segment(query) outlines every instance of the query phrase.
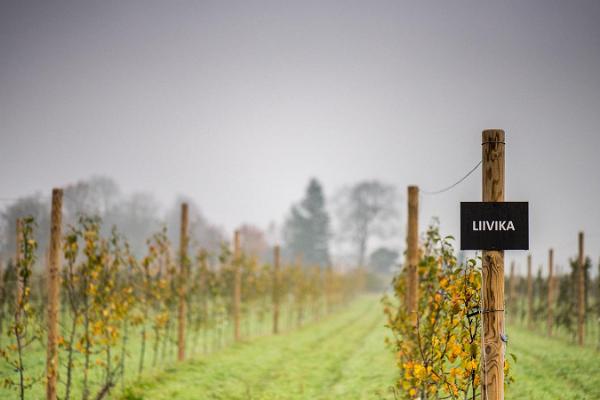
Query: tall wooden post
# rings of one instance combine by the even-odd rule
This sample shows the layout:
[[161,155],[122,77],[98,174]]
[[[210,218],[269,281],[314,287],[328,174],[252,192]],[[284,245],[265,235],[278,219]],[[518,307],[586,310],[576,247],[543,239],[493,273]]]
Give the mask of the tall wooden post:
[[548,256],[548,276],[547,309],[547,322],[548,336],[551,337],[552,335],[553,323],[554,315],[553,317],[554,297],[554,288],[553,253],[553,249],[550,248]]
[[274,254],[273,287],[273,334],[279,334],[279,325],[280,303],[280,275],[280,248],[278,245],[274,247]]
[[234,234],[234,277],[233,300],[233,307],[234,337],[235,341],[239,341],[241,339],[240,326],[241,292],[241,258],[240,235],[240,231],[236,230]]
[[527,299],[528,305],[527,320],[527,325],[528,329],[533,329],[533,290],[532,267],[532,257],[529,253],[527,260]]
[[[484,311],[482,315],[484,331],[484,341],[483,356],[484,362],[482,386],[482,398],[486,400],[497,400],[504,399],[504,348],[503,344],[504,326],[504,251],[483,251],[482,256],[483,280],[483,303]],[[505,134],[503,130],[485,130],[482,134],[482,201],[487,202],[503,202],[505,187]]]
[[179,295],[178,312],[178,361],[183,361],[185,358],[185,336],[186,308],[185,300],[188,264],[188,258],[187,254],[188,248],[188,203],[182,203],[181,208],[180,237],[179,264],[180,263]]
[[[3,280],[4,272],[4,261],[0,254],[0,293],[3,293],[4,289],[4,278]],[[3,320],[3,309],[0,309],[0,334],[4,333],[2,324]]]
[[[4,284],[4,261],[0,256],[0,293],[3,293],[5,289]],[[4,334],[4,309],[0,307],[0,335]]]
[[[20,267],[19,264],[21,262],[22,254],[23,225],[23,221],[21,218],[17,218],[16,223],[16,229],[15,252],[15,267],[18,271]],[[19,310],[19,305],[20,305],[23,292],[23,283],[22,279],[18,273],[17,276],[17,288],[16,298],[17,310]],[[20,314],[17,314],[17,317],[20,317]]]
[[418,275],[418,264],[419,260],[418,251],[418,202],[419,190],[417,186],[408,186],[408,221],[407,244],[407,258],[406,262],[407,270],[407,296],[406,303],[408,311],[411,316],[412,323],[416,326],[418,315],[418,286],[419,282]]
[[48,293],[47,304],[47,353],[46,374],[47,378],[46,387],[46,400],[57,400],[58,346],[58,311],[59,305],[60,269],[61,237],[62,213],[62,203],[63,193],[62,189],[53,189],[52,195],[50,237],[48,257],[47,286]]
[[579,231],[578,242],[579,251],[578,260],[578,344],[583,347],[584,343],[584,333],[585,311],[585,274],[584,267],[585,263],[584,248],[584,233]]

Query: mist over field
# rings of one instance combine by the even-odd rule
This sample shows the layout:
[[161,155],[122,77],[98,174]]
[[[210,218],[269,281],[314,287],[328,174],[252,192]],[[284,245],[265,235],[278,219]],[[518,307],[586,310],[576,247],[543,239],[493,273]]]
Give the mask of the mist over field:
[[[600,164],[600,2],[591,0],[466,1],[177,1],[5,1],[0,2],[0,385],[0,398],[61,400],[142,399],[477,399],[528,399],[600,399],[597,371],[600,360]],[[527,246],[490,246],[461,252],[460,202],[498,201],[528,202]],[[484,222],[483,227],[513,226],[513,221]],[[470,240],[478,241],[486,233],[477,228]]]
[[[181,2],[174,4],[156,1],[84,4],[77,2],[3,2],[0,25],[0,178],[6,185],[0,196],[14,198],[40,192],[47,196],[53,186],[66,186],[96,175],[112,177],[124,193],[151,193],[165,212],[179,195],[191,197],[208,219],[229,232],[244,222],[266,229],[272,221],[281,225],[292,203],[299,200],[311,176],[320,180],[329,199],[343,186],[374,178],[397,187],[402,197],[409,183],[433,191],[455,182],[479,160],[481,130],[500,127],[507,132],[507,198],[531,202],[532,249],[537,253],[553,245],[562,259],[575,255],[576,231],[600,234],[594,223],[599,220],[600,185],[588,175],[597,170],[599,81],[597,74],[600,64],[596,18],[600,9],[595,1],[560,2],[556,1],[501,2],[496,4],[375,2]],[[478,174],[445,195],[423,197],[422,221],[439,216],[445,233],[458,233],[458,201],[479,201],[481,194]],[[520,271],[524,273],[523,255],[518,253]],[[597,239],[587,244],[598,252]],[[398,234],[395,246],[404,243]]]

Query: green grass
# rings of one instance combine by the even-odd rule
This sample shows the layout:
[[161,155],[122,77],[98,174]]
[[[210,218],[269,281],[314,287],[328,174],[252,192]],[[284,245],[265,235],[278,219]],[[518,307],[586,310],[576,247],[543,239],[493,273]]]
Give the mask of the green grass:
[[[214,332],[210,332],[208,338],[208,354],[203,354],[204,342],[202,336],[189,362],[175,363],[175,342],[169,342],[168,355],[153,369],[150,361],[151,353],[147,354],[145,371],[141,380],[136,381],[139,349],[139,329],[132,330],[128,347],[127,368],[127,388],[125,393],[120,392],[120,385],[111,393],[114,399],[133,400],[188,399],[257,400],[393,399],[389,390],[398,375],[391,352],[384,345],[384,318],[378,296],[363,296],[349,306],[297,330],[295,318],[284,317],[283,323],[286,333],[276,336],[269,336],[270,315],[262,326],[254,321],[247,330],[263,336],[234,345],[230,345],[231,327],[226,325],[222,343],[215,346]],[[581,349],[563,335],[548,339],[541,328],[533,333],[518,324],[510,324],[507,330],[510,338],[507,352],[517,355],[517,363],[512,365],[515,381],[506,391],[506,399],[543,400],[600,399],[600,354],[593,345]],[[26,351],[26,363],[36,375],[44,372],[45,353],[41,347]],[[44,399],[44,386],[40,381],[27,393],[27,399]],[[75,400],[80,398],[81,360],[79,356],[75,380]],[[16,391],[0,387],[0,399],[16,399]],[[99,369],[91,371],[95,390],[101,377]],[[15,373],[3,363],[0,367],[0,376]],[[188,344],[190,353],[194,343],[190,337]],[[64,367],[60,376],[64,383]],[[64,389],[61,385],[59,394],[63,394]]]
[[[194,331],[192,322],[188,321],[188,335],[186,339],[186,353],[190,358],[202,356],[206,353],[218,352],[231,345],[233,338],[233,329],[230,321],[227,319],[220,324],[220,332],[214,329]],[[24,352],[25,376],[36,380],[25,392],[26,399],[45,399],[45,381],[44,383],[46,356],[45,344],[37,341],[26,348]],[[143,375],[161,372],[166,365],[172,365],[176,359],[176,326],[172,326],[166,340],[164,331],[161,331],[161,341],[156,366],[153,365],[153,345],[155,336],[149,323],[147,331],[146,353],[144,359]],[[124,383],[131,384],[138,378],[139,361],[141,352],[141,326],[130,326],[126,349]],[[266,315],[260,322],[254,312],[250,317],[244,316],[242,327],[242,334],[247,336],[268,334],[271,328],[271,315]],[[104,379],[103,369],[96,365],[95,360],[105,360],[104,353],[95,354],[101,348],[95,347],[94,354],[91,358],[90,381],[90,398],[93,399],[103,385]],[[74,358],[73,380],[70,399],[74,400],[82,398],[83,380],[83,355],[75,351]],[[59,348],[59,370],[58,393],[59,398],[65,398],[65,391],[67,353],[65,349]],[[0,383],[9,378],[16,382],[18,378],[16,369],[0,358]],[[18,398],[17,388],[1,384],[0,389],[0,400]],[[285,305],[282,309],[282,329],[287,330],[295,329],[297,322],[287,317],[290,308]],[[0,337],[0,347],[4,348],[8,345],[14,343],[14,338],[6,335],[7,327]],[[120,340],[116,347],[112,347],[113,356],[120,356],[121,346]],[[122,386],[120,379],[112,391],[118,393]],[[9,350],[12,359],[16,356],[15,351]],[[64,336],[68,334],[63,328],[60,333]],[[83,330],[79,326],[78,333]],[[62,319],[68,321],[68,316]],[[118,360],[113,360],[113,364]]]
[[379,303],[372,297],[366,297],[354,302],[351,307],[318,323],[310,324],[295,332],[275,337],[266,337],[235,345],[220,352],[179,365],[172,366],[164,372],[148,377],[130,388],[124,398],[129,400],[138,399],[227,399],[262,400],[289,399],[375,399],[388,398],[388,388],[393,383],[395,372],[392,354],[384,347],[384,320]]
[[514,366],[514,372],[515,382],[506,390],[506,398],[511,399],[543,400],[548,399],[564,400],[571,399],[600,399],[600,353],[592,347],[581,348],[570,343],[561,338],[547,338],[543,333],[532,333],[521,327],[514,326],[509,328],[509,343],[507,352],[517,355],[517,362]]
[[[127,400],[196,399],[248,400],[307,399],[323,400],[328,399],[392,399],[389,389],[397,376],[392,355],[382,342],[386,332],[383,326],[384,320],[377,297],[363,297],[347,309],[316,323],[310,324],[299,330],[275,337],[265,337],[235,345],[222,351],[181,364],[172,364],[165,371],[147,376],[129,388],[122,398]],[[506,398],[534,400],[600,399],[600,354],[592,347],[580,348],[561,338],[549,339],[541,333],[532,333],[519,326],[509,326],[510,341],[507,352],[516,354],[518,361],[513,367],[514,383],[506,390]]]

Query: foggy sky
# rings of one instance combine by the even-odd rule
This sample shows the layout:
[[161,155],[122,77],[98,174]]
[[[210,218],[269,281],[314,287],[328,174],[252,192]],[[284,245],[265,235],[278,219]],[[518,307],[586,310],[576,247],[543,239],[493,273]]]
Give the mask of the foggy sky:
[[[318,176],[330,196],[342,185],[374,177],[404,189],[410,183],[432,191],[456,181],[481,158],[481,131],[486,128],[506,129],[506,200],[530,201],[530,238],[535,266],[546,261],[548,247],[556,247],[556,263],[566,268],[565,258],[575,253],[577,230],[585,230],[588,235],[586,246],[595,262],[600,254],[600,193],[598,152],[600,145],[600,1],[424,2],[377,1],[297,2],[268,1],[162,2],[140,1],[55,2],[1,1],[0,22],[0,198],[20,196],[61,186],[97,174],[113,177],[126,192],[151,191],[165,206],[181,193],[194,198],[208,218],[230,230],[245,221],[265,227],[271,221],[281,222],[293,201],[299,200],[310,177]],[[458,234],[459,202],[481,199],[481,170],[447,194],[421,198],[421,226],[438,214],[444,232]],[[506,254],[524,264],[525,252],[511,252]]]

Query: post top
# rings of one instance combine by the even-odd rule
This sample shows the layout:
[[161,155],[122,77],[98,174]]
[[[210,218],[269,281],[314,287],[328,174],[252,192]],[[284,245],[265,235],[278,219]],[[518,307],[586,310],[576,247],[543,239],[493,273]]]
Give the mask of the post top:
[[417,191],[417,193],[419,189],[417,185],[410,185],[408,186],[408,190],[409,192],[413,191]]
[[482,131],[482,144],[484,144],[488,142],[502,142],[502,144],[505,140],[505,134],[504,130],[500,129],[487,129]]

